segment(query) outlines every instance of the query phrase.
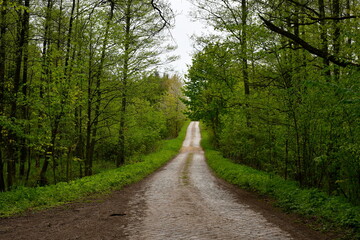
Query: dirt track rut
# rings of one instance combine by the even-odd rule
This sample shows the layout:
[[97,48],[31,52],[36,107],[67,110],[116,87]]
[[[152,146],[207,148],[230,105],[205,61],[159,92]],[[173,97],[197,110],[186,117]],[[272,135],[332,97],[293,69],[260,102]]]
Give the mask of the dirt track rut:
[[26,216],[4,219],[0,219],[0,239],[132,239],[136,240],[147,239],[242,239],[327,239],[326,237],[298,223],[294,223],[297,219],[280,212],[269,204],[259,199],[257,195],[243,191],[214,177],[206,164],[203,151],[200,146],[199,122],[191,122],[181,151],[178,156],[157,172],[139,183],[129,186],[122,190],[115,192],[108,197],[87,203],[77,203],[54,209],[35,213],[30,213]]
[[291,239],[290,235],[267,221],[261,214],[257,213],[238,201],[231,191],[219,185],[207,167],[202,149],[200,147],[200,134],[198,122],[192,122],[189,126],[181,153],[160,172],[155,175],[146,185],[146,190],[144,195],[136,197],[137,201],[142,198],[147,208],[140,224],[130,224],[127,228],[128,235],[133,239]]

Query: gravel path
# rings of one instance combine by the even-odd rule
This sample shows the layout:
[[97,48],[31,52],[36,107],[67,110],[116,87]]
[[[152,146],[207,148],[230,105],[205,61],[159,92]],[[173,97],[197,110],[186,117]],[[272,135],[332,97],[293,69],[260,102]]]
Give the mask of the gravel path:
[[236,196],[228,189],[219,185],[207,167],[202,149],[200,147],[200,134],[198,122],[192,122],[189,127],[182,151],[167,167],[153,177],[145,186],[145,194],[136,197],[136,201],[144,201],[147,207],[140,224],[135,223],[128,226],[127,231],[131,239],[253,239],[291,239],[290,235],[266,220],[263,216],[237,200]]
[[164,167],[146,179],[102,199],[97,199],[87,203],[75,203],[58,208],[7,219],[0,219],[0,239],[135,239],[228,239],[272,239],[330,239],[302,225],[297,217],[285,214],[274,208],[268,203],[255,194],[244,191],[222,181],[213,176],[206,164],[203,152],[200,146],[199,122],[191,122],[188,128],[183,147],[179,155]]

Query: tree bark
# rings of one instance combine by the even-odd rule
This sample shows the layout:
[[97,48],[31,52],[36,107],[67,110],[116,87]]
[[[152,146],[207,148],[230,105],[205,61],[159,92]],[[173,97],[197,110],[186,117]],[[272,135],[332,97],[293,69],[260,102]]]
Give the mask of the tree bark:
[[74,15],[76,4],[76,0],[73,0],[72,2],[72,6],[71,11],[69,23],[67,40],[66,47],[66,51],[65,62],[64,71],[65,79],[66,77],[67,79],[69,70],[68,71],[69,65],[70,53],[72,36],[73,30]]
[[92,86],[93,78],[93,59],[94,53],[92,52],[96,50],[93,49],[92,40],[92,35],[90,32],[90,46],[89,67],[87,87],[87,112],[86,143],[86,151],[84,165],[85,163],[84,171],[86,176],[88,176],[92,175],[92,159],[93,155],[91,143],[92,131],[91,132],[93,122],[92,117],[93,111],[92,113],[93,97],[93,90]]
[[[333,37],[333,43],[334,55],[337,56],[340,54],[340,38],[341,30],[338,21],[333,21],[333,26],[334,30]],[[336,18],[340,18],[340,1],[338,0],[333,0],[333,8],[332,6],[333,12],[333,17]],[[336,64],[334,67],[334,78],[335,82],[338,82],[340,78],[340,69]]]
[[[7,31],[6,19],[6,15],[7,11],[6,12],[7,4],[7,0],[4,0],[2,6],[0,13],[1,14],[0,19],[0,39],[0,94],[0,115],[4,115],[5,106],[5,72],[6,52],[6,48],[5,50],[6,42],[5,35]],[[0,191],[5,191],[4,170],[4,160],[3,155],[4,151],[5,141],[3,134],[3,127],[4,126],[0,125],[0,179]]]
[[[50,39],[49,32],[50,34],[51,13],[53,5],[53,4],[52,0],[48,0],[47,2],[46,15],[44,31],[44,36],[42,54],[42,73],[41,77],[40,94],[39,98],[44,99],[44,90],[42,84],[46,81],[44,80],[50,77],[50,72],[48,64],[48,57],[49,53],[48,48],[50,44]],[[50,158],[48,153],[52,150],[48,147],[45,154],[44,159],[43,165],[40,172],[40,184],[43,185],[47,184],[46,174],[48,167]],[[36,165],[40,167],[40,156],[37,156],[37,161]],[[42,120],[38,120],[38,127],[42,129]],[[44,113],[41,109],[39,115],[43,117],[44,117]]]
[[[248,52],[247,27],[248,9],[247,4],[247,0],[242,0],[241,3],[241,25],[242,29],[241,34],[241,39],[240,43],[241,47],[241,57],[243,81],[244,85],[244,91],[245,97],[247,100],[250,94],[249,74],[248,65]],[[248,110],[249,106],[248,101],[246,104],[246,114],[245,112],[246,118],[246,123],[247,127],[251,127],[251,119],[250,114]]]
[[244,87],[245,95],[249,95],[250,94],[249,81],[248,65],[247,50],[247,17],[248,15],[247,2],[246,0],[242,0],[241,7],[242,11],[241,15],[242,23],[241,45],[242,59],[242,71],[243,75]]
[[[109,17],[107,21],[103,44],[102,47],[100,61],[99,66],[96,73],[96,80],[95,91],[94,95],[95,96],[91,96],[93,94],[91,90],[91,81],[89,81],[89,87],[90,91],[88,91],[91,100],[88,106],[88,115],[90,114],[90,119],[88,116],[88,121],[87,130],[87,149],[85,163],[85,175],[87,176],[92,175],[92,169],[93,155],[95,147],[99,120],[100,115],[101,97],[102,92],[101,91],[101,81],[103,73],[106,54],[106,50],[108,42],[110,26],[113,19],[115,7],[115,2],[110,0],[110,6]],[[94,97],[95,101],[95,111],[93,119],[91,119],[91,108],[93,97]]]
[[[25,32],[23,28],[23,15],[21,10],[18,15],[19,17],[18,26],[20,33],[16,42],[17,43],[16,48],[15,66],[14,73],[13,84],[12,92],[11,90],[12,95],[10,99],[10,118],[14,126],[16,117],[17,119],[18,107],[18,99],[20,87],[21,71],[23,55],[23,50],[25,39]],[[13,130],[9,130],[8,136],[7,151],[6,150],[7,156],[7,185],[10,189],[14,183],[16,176],[16,164],[18,161],[18,143],[21,141],[17,135]],[[24,166],[22,161],[22,166]],[[20,0],[20,4],[22,3]]]
[[[30,16],[29,14],[30,0],[25,0],[24,5],[25,9],[22,15],[22,27],[20,37],[20,42],[19,47],[22,51],[21,55],[23,56],[22,63],[23,66],[22,71],[22,77],[21,90],[23,97],[25,101],[21,108],[22,112],[22,119],[26,121],[28,120],[28,107],[26,102],[27,96],[27,85],[28,63],[28,59],[29,25],[29,20]],[[20,162],[19,175],[23,177],[25,174],[25,164],[28,159],[28,155],[29,149],[28,149],[25,137],[22,137],[20,141],[21,141],[20,154]],[[28,125],[26,122],[24,128],[24,133],[27,134],[29,133],[28,129]]]
[[[328,33],[326,25],[325,14],[325,9],[324,0],[318,0],[319,10],[319,14],[320,21],[319,19],[320,27],[320,33],[321,45],[321,49],[324,53],[326,57],[327,56],[329,55],[328,42],[328,36],[327,38]],[[331,72],[330,71],[330,62],[328,58],[323,58],[323,64],[325,69],[325,74],[327,77],[328,82],[330,79]]]
[[128,0],[127,3],[125,15],[125,35],[123,68],[122,85],[122,92],[120,117],[119,130],[119,135],[118,146],[119,150],[118,156],[116,160],[116,168],[125,163],[126,152],[125,151],[125,125],[126,121],[127,99],[127,86],[129,74],[130,49],[131,33],[131,0]]

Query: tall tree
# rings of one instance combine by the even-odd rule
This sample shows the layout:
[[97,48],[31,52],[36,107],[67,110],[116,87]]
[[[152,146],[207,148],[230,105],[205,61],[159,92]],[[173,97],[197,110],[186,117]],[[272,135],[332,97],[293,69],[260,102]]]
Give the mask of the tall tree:
[[[21,110],[22,119],[26,122],[29,121],[28,111],[28,107],[26,102],[27,98],[28,70],[28,60],[29,30],[30,12],[29,14],[30,8],[30,0],[25,0],[24,5],[24,9],[21,16],[21,30],[19,40],[19,49],[21,49],[21,53],[18,54],[23,57],[21,60],[20,56],[17,60],[17,70],[20,78],[22,74],[22,80],[20,84],[22,97],[24,102],[22,103]],[[24,129],[24,136],[22,136],[20,142],[21,142],[20,147],[20,162],[19,175],[23,177],[25,174],[25,165],[26,161],[29,161],[29,149],[27,146],[26,137],[24,137],[28,132],[28,125],[29,124],[25,123],[23,127]]]
[[[115,7],[115,1],[110,1],[109,17],[106,22],[105,31],[101,53],[99,66],[95,74],[95,87],[93,96],[89,96],[88,109],[88,116],[89,116],[87,128],[87,138],[86,143],[87,149],[86,149],[85,172],[86,176],[92,175],[92,168],[93,156],[96,140],[97,134],[98,128],[97,130],[100,115],[101,99],[101,83],[103,75],[104,70],[104,66],[106,55],[106,50],[108,46],[109,34],[110,27],[113,22],[114,13]],[[95,102],[95,107],[94,116],[92,120],[91,115],[93,101]],[[89,90],[91,87],[92,82],[89,82]],[[89,93],[93,94],[90,90]]]
[[[5,112],[5,77],[6,51],[6,39],[7,25],[6,21],[7,7],[7,0],[3,1],[1,5],[0,16],[0,22],[1,20],[0,27],[0,115],[3,116]],[[3,123],[1,123],[0,126],[0,141],[1,145],[0,150],[0,191],[4,191],[5,189],[5,185],[3,172],[4,162],[4,157],[3,155],[4,151],[5,141],[3,133],[4,128],[3,127]]]
[[169,24],[171,15],[165,15],[168,8],[164,7],[162,12],[152,0],[151,3],[144,3],[138,0],[127,0],[122,4],[123,8],[123,39],[121,46],[123,52],[121,56],[121,63],[122,61],[121,72],[120,87],[122,90],[120,108],[120,115],[118,139],[118,155],[116,163],[116,167],[125,163],[126,157],[126,122],[127,110],[131,96],[130,89],[134,78],[138,77],[140,72],[157,65],[159,62],[158,56],[163,53],[169,50],[165,45],[163,50],[157,46],[164,38],[164,36],[161,31]]
[[[102,2],[98,1],[60,1],[30,2],[30,0],[23,0],[14,2],[5,1],[1,2],[0,17],[0,140],[0,192],[10,188],[15,185],[25,184],[30,186],[54,183],[92,174],[94,161],[112,159],[117,167],[133,155],[146,153],[154,149],[158,140],[166,136],[167,122],[159,101],[168,101],[159,96],[154,102],[138,94],[144,89],[139,84],[161,64],[159,54],[172,49],[163,43],[167,35],[163,30],[168,27],[173,16],[165,1],[145,1],[135,0]],[[123,160],[119,161],[119,139],[124,138],[123,151]],[[109,155],[105,148],[114,154]],[[40,169],[31,171],[33,167]],[[154,116],[159,116],[158,122]],[[130,142],[138,148],[133,148]],[[140,121],[136,116],[145,120]],[[160,93],[166,95],[168,91]]]
[[[201,17],[205,19],[219,32],[218,36],[209,38],[199,52],[195,54],[184,93],[188,96],[189,116],[201,119],[213,128],[214,117],[209,120],[207,113],[219,111],[219,104],[214,104],[213,100],[216,95],[211,88],[211,82],[222,82],[226,78],[218,74],[207,74],[212,66],[216,66],[218,72],[233,73],[236,84],[232,92],[225,92],[226,85],[216,88],[223,100],[219,126],[215,127],[218,146],[224,155],[257,168],[277,173],[287,178],[296,179],[303,187],[320,187],[332,194],[341,194],[353,202],[358,203],[358,166],[359,158],[354,155],[358,148],[354,141],[358,128],[351,114],[359,111],[355,106],[353,91],[348,89],[357,89],[358,85],[354,80],[359,73],[359,65],[357,57],[359,50],[356,43],[360,36],[355,30],[358,23],[358,9],[354,6],[358,1],[325,0],[309,1],[201,1],[197,2]],[[228,65],[214,64],[216,58],[209,51],[209,47],[219,43],[223,46],[232,46],[221,50],[236,53],[236,57],[229,55]],[[251,95],[246,96],[246,85],[244,81],[244,56],[247,56]],[[241,56],[245,41],[248,45],[246,54]],[[251,128],[246,128],[246,121],[251,116]],[[249,15],[244,21],[246,11]],[[244,32],[244,23],[247,28]]]

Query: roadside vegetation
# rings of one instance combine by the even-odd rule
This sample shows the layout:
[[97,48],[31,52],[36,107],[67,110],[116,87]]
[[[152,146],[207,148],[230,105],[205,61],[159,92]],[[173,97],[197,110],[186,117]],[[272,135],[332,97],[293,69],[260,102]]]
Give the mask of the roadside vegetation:
[[290,180],[286,180],[277,175],[257,170],[247,166],[235,163],[231,160],[223,157],[222,153],[214,149],[210,132],[202,127],[201,129],[202,139],[201,144],[204,150],[207,161],[212,170],[221,178],[242,188],[257,192],[275,199],[275,204],[286,211],[296,213],[306,217],[312,219],[311,223],[315,223],[317,230],[343,232],[343,239],[360,239],[360,207],[351,204],[344,198],[337,196],[331,196],[317,189],[306,189],[300,188],[297,182]]
[[155,151],[160,140],[176,137],[179,129],[184,120],[183,105],[179,99],[182,83],[179,77],[159,73],[165,64],[172,61],[172,47],[165,41],[170,38],[167,30],[174,17],[167,2],[161,1],[147,1],[135,0],[99,2],[91,0],[55,1],[51,0],[41,1],[24,0],[16,1],[5,0],[0,2],[0,192],[9,191],[20,186],[33,187],[71,181],[86,176],[90,176],[105,169],[114,168],[134,161],[141,155]]
[[360,31],[355,27],[359,25],[359,0],[333,0],[305,1],[283,0],[265,1],[243,0],[221,0],[217,1],[195,0],[194,3],[197,7],[196,17],[206,20],[216,31],[213,35],[198,37],[198,52],[194,54],[192,64],[189,68],[185,92],[190,119],[200,120],[210,127],[215,136],[216,148],[226,157],[237,163],[242,164],[296,181],[304,188],[318,188],[330,195],[339,196],[360,207],[360,110],[359,106],[360,74],[359,53]]
[[184,91],[189,118],[204,122],[213,137],[212,148],[205,142],[206,153],[209,163],[217,174],[232,183],[269,195],[277,200],[277,204],[286,210],[313,217],[325,225],[327,229],[338,227],[346,229],[346,235],[359,240],[360,204],[360,171],[359,78],[360,74],[359,53],[360,32],[354,27],[359,25],[359,0],[280,1],[226,0],[213,1],[195,0],[194,17],[205,21],[217,31],[209,35],[197,37],[197,52],[193,55],[192,64],[189,68]]
[[176,155],[180,149],[185,136],[188,123],[183,126],[177,138],[162,141],[157,151],[147,155],[138,156],[137,162],[124,165],[118,168],[101,172],[101,173],[68,182],[61,182],[54,185],[33,188],[27,187],[19,187],[11,191],[0,193],[0,217],[6,217],[24,212],[28,210],[35,210],[48,208],[61,205],[72,201],[84,199],[95,194],[105,194],[111,191],[120,189],[129,184],[139,181],[153,172],[162,166]]

